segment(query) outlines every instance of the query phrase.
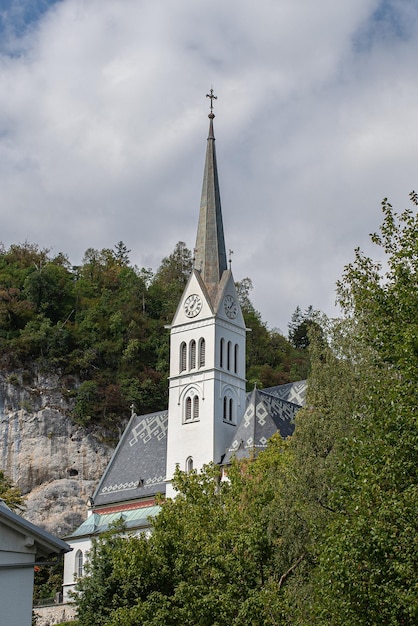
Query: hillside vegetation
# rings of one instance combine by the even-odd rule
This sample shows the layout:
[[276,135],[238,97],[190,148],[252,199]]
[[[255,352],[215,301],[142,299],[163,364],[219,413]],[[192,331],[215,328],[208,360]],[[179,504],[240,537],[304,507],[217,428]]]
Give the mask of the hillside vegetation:
[[[75,398],[74,419],[82,425],[101,424],[111,429],[121,416],[128,416],[132,405],[138,414],[159,410],[167,405],[169,349],[169,333],[164,327],[171,322],[192,267],[191,254],[183,242],[179,242],[172,253],[164,259],[155,273],[148,269],[139,269],[131,264],[126,246],[121,241],[112,249],[88,249],[80,266],[72,266],[65,254],[54,255],[32,243],[16,244],[0,250],[0,367],[10,373],[10,381],[19,384],[13,371],[24,370],[29,384],[32,367],[57,370],[62,373],[63,389]],[[268,329],[250,301],[251,279],[245,279],[237,285],[247,326],[252,329],[247,342],[247,374],[250,389],[255,382],[261,387],[277,385],[306,377],[308,365],[307,351],[303,348],[294,348],[280,333]]]

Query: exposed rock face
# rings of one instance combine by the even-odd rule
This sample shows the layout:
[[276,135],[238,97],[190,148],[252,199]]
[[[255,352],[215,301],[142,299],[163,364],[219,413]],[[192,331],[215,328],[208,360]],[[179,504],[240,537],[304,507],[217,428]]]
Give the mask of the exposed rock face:
[[37,374],[30,378],[24,371],[8,375],[0,374],[0,466],[26,496],[27,507],[23,517],[61,537],[70,533],[86,516],[86,501],[93,492],[110,458],[113,448],[100,441],[100,432],[90,432],[74,424],[70,417],[72,405],[71,389],[77,382],[71,378],[62,380],[56,375]]

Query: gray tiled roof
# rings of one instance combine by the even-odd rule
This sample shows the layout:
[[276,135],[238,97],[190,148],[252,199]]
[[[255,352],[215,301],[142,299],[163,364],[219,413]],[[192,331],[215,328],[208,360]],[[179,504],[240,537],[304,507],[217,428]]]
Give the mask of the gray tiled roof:
[[113,455],[93,497],[95,506],[112,504],[165,492],[166,452],[168,411],[162,411],[141,416],[133,415]]
[[265,448],[269,439],[278,431],[284,439],[294,432],[294,417],[301,405],[286,399],[288,397],[297,397],[302,403],[302,383],[292,384],[261,390],[256,389],[247,396],[247,404],[245,413],[232,442],[223,459],[223,464],[229,464],[233,457],[241,458],[247,457],[249,453],[258,451]]
[[305,398],[307,386],[307,380],[303,380],[268,388],[264,388],[262,391],[266,393],[299,405],[299,406],[303,406]]

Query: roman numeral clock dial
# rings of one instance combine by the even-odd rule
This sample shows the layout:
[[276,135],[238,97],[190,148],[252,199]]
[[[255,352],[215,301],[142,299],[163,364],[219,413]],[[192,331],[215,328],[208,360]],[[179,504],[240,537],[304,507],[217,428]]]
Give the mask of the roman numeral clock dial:
[[233,319],[237,316],[238,310],[237,304],[232,296],[228,295],[224,297],[224,309],[226,314],[228,318]]
[[202,301],[200,297],[196,294],[191,294],[185,301],[184,306],[184,310],[186,315],[191,318],[196,317],[200,312],[202,308]]

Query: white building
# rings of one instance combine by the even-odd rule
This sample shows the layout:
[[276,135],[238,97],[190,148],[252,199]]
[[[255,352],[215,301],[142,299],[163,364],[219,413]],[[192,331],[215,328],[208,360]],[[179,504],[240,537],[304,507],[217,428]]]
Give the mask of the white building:
[[170,483],[177,464],[182,470],[199,469],[208,462],[228,464],[233,456],[243,456],[266,446],[269,438],[278,430],[284,438],[294,431],[293,417],[303,402],[306,381],[245,393],[245,344],[246,330],[231,271],[228,267],[223,228],[213,125],[214,114],[211,107],[203,185],[196,242],[194,267],[170,327],[169,409],[142,416],[133,415],[95,492],[87,520],[67,539],[74,550],[65,560],[64,583],[64,601],[74,586],[74,578],[81,575],[92,537],[96,536],[108,528],[110,523],[122,517],[128,530],[139,531],[148,527],[147,517],[158,514],[159,507],[155,503],[156,494],[176,495]]
[[5,626],[32,626],[32,609],[34,578],[34,569],[36,565],[43,566],[57,564],[64,553],[72,549],[68,544],[29,522],[10,510],[0,498],[0,623]]

